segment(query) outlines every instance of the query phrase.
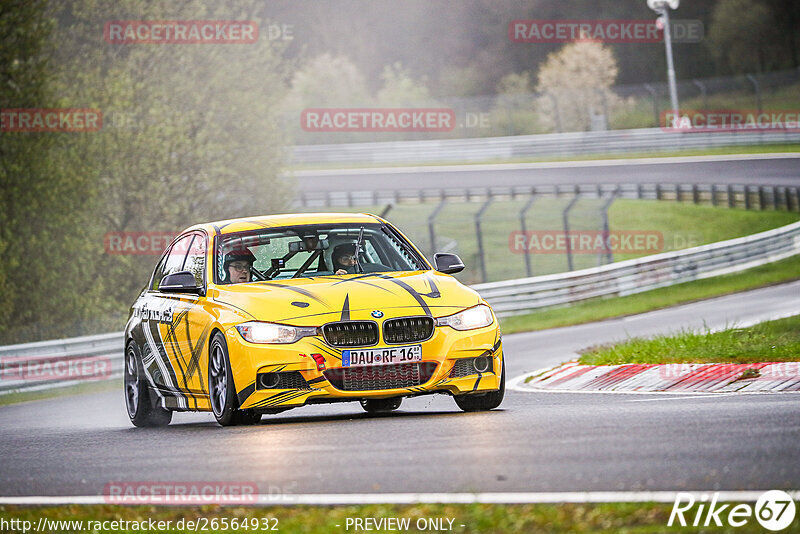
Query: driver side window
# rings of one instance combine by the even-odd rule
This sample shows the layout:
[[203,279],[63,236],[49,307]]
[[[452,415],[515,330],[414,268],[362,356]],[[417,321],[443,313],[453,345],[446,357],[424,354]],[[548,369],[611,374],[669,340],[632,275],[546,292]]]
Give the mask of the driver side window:
[[175,273],[181,271],[192,239],[194,234],[184,236],[174,243],[157,267],[154,274],[151,289],[156,291],[160,285],[161,281],[166,275]]
[[181,270],[190,271],[194,276],[198,287],[204,287],[205,283],[205,269],[206,247],[206,240],[204,235],[196,234],[191,244],[183,267]]

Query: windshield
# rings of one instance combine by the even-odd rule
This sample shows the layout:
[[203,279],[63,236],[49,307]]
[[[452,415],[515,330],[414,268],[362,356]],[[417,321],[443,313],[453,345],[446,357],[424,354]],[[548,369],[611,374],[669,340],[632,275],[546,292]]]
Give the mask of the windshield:
[[423,270],[428,268],[402,238],[390,228],[380,224],[337,224],[333,225],[308,225],[293,227],[274,228],[223,235],[218,241],[215,257],[215,275],[217,283],[226,284],[304,277]]

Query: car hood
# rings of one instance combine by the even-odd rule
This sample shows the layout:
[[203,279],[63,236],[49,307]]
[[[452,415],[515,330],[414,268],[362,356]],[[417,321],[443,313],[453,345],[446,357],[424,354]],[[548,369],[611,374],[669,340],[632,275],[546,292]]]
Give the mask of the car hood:
[[233,306],[251,315],[258,320],[284,323],[299,326],[317,326],[332,321],[352,319],[371,319],[373,311],[381,311],[386,318],[414,315],[446,316],[479,303],[480,298],[477,292],[459,283],[455,278],[433,271],[370,273],[247,283],[227,286],[216,286],[208,295],[216,301]]

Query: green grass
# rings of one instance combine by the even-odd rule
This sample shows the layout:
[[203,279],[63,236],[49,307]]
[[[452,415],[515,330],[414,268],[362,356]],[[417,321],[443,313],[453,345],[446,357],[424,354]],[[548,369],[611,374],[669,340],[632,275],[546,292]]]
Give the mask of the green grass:
[[580,363],[590,365],[616,365],[626,363],[657,364],[672,363],[738,363],[796,361],[800,358],[800,315],[783,319],[765,322],[748,328],[730,327],[718,332],[706,332],[683,331],[674,335],[658,336],[650,339],[634,338],[612,346],[588,349],[581,354]]
[[[277,532],[289,533],[326,534],[332,532],[365,532],[352,526],[346,528],[348,518],[409,518],[411,527],[407,532],[421,532],[414,526],[420,518],[453,518],[453,533],[491,533],[496,534],[530,532],[566,533],[585,532],[645,534],[665,532],[698,532],[697,528],[666,527],[673,503],[620,503],[616,504],[480,505],[448,505],[444,504],[343,506],[325,507],[300,506],[278,507],[221,507],[217,506],[189,507],[129,507],[106,505],[88,506],[36,507],[0,506],[0,519],[20,519],[30,521],[36,526],[40,517],[52,519],[95,521],[112,520],[140,521],[149,519],[171,521],[172,528],[161,532],[186,532],[174,529],[177,522],[184,518],[188,520],[223,518],[242,520],[246,518],[278,518]],[[761,532],[754,518],[750,518],[747,525],[738,528],[726,527],[714,527],[713,532]],[[209,530],[206,532],[255,532],[241,530]],[[114,532],[143,532],[134,530],[115,530]],[[57,532],[73,532],[68,529]],[[7,532],[22,532],[16,529]],[[696,512],[696,505],[690,512]]]
[[0,406],[32,401],[56,398],[67,396],[117,390],[122,398],[122,381],[118,379],[91,382],[86,382],[70,386],[46,390],[11,393],[4,395],[0,395]]
[[591,299],[565,307],[544,309],[528,314],[499,319],[503,333],[510,333],[566,326],[631,315],[708,298],[756,288],[796,279],[800,279],[800,256],[795,256],[778,262],[761,266],[738,273],[684,283],[673,286],[627,296],[607,299]]
[[383,164],[377,165],[373,163],[347,164],[336,164],[330,163],[318,164],[292,165],[288,172],[308,170],[329,170],[342,169],[373,168],[377,167],[388,168],[412,166],[425,166],[474,165],[508,163],[568,162],[573,161],[592,161],[597,160],[672,157],[742,154],[759,154],[800,152],[800,144],[790,143],[765,145],[720,147],[704,149],[693,149],[673,150],[604,154],[600,153],[592,154],[564,156],[526,157],[472,161],[457,160],[442,162],[422,162]]
[[[620,199],[609,210],[610,230],[655,231],[663,233],[663,252],[720,241],[751,234],[789,224],[798,220],[800,214],[781,211],[752,211],[665,201]],[[465,284],[483,282],[480,269],[474,217],[482,202],[453,202],[447,204],[435,220],[436,246],[431,246],[427,219],[437,206],[436,202],[417,204],[399,204],[393,207],[386,218],[398,227],[431,259],[433,251],[458,253],[465,263],[467,269],[455,276]],[[519,214],[527,200],[495,201],[485,212],[482,221],[486,259],[487,282],[526,277],[525,254],[512,250],[509,241],[510,234],[521,229]],[[526,218],[526,229],[562,232],[562,211],[571,199],[541,197],[536,200]],[[603,201],[596,199],[582,199],[573,208],[570,215],[571,230],[598,230],[602,228],[600,209]],[[529,254],[532,275],[549,274],[568,270],[567,257],[562,253]],[[598,266],[598,254],[573,254],[574,269]],[[353,208],[334,208],[340,211],[381,213],[385,206],[361,206]],[[645,250],[637,254],[614,254],[614,261],[636,258],[653,253]]]

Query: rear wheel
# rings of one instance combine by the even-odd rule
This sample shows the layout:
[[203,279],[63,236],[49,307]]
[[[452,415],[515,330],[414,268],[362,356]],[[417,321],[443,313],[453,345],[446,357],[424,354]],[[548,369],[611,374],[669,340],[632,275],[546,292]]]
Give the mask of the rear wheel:
[[370,414],[388,413],[399,408],[402,402],[402,397],[395,397],[397,398],[379,399],[362,399],[360,403],[363,409]]
[[457,406],[462,410],[467,412],[484,411],[491,410],[498,407],[501,403],[504,397],[505,385],[505,367],[504,364],[501,375],[500,388],[496,391],[478,395],[460,395],[454,397]]
[[125,356],[124,382],[126,406],[129,417],[133,425],[137,427],[155,427],[168,425],[172,418],[172,412],[165,409],[153,402],[150,389],[147,382],[136,345],[131,341],[126,348]]

